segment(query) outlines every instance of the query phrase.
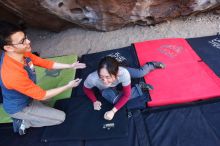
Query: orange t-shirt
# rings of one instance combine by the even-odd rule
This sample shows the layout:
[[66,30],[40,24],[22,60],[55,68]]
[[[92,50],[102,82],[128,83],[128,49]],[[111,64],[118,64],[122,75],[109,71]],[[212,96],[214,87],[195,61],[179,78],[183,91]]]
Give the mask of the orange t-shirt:
[[28,65],[32,69],[34,68],[33,64],[34,65],[49,69],[52,69],[54,62],[49,60],[43,59],[35,55],[30,52],[26,52],[28,53],[25,53],[25,58],[30,58],[31,60],[32,61],[27,64],[23,64],[17,61],[10,57],[5,53],[2,63],[1,72],[1,77],[3,85],[8,89],[15,90],[21,93],[30,97],[38,100],[42,100],[46,93],[47,92],[33,82],[29,77],[27,72],[24,68],[25,65]]

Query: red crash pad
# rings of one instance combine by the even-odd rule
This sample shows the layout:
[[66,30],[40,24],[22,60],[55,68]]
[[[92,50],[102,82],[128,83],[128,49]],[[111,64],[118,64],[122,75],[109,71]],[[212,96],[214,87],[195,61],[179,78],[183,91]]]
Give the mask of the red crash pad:
[[150,84],[154,86],[154,90],[150,90],[150,94],[152,101],[148,102],[148,105],[152,107],[155,106],[160,106],[172,104],[176,104],[190,102],[198,100],[206,99],[220,96],[220,84],[219,79],[206,64],[202,62],[201,58],[192,50],[191,46],[187,43],[185,39],[178,38],[174,39],[165,39],[149,41],[141,42],[134,44],[139,61],[141,65],[145,64],[146,62],[153,61],[160,61],[166,64],[166,69],[161,69],[155,70],[145,76],[145,81]]

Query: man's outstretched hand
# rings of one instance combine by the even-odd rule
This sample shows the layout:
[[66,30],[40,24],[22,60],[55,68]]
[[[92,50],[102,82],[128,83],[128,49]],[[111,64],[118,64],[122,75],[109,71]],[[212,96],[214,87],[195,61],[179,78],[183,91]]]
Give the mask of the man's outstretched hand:
[[82,79],[77,78],[77,79],[71,81],[66,85],[70,88],[77,87],[80,83],[82,80]]
[[81,69],[86,68],[86,64],[84,63],[79,63],[79,61],[76,62],[72,64],[71,65],[72,68],[75,69]]

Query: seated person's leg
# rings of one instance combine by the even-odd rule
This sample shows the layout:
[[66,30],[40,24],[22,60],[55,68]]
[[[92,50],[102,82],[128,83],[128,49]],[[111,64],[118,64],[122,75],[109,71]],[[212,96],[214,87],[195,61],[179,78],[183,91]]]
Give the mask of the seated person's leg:
[[102,97],[103,97],[109,102],[113,104],[117,103],[117,102],[120,98],[122,94],[121,92],[117,91],[117,89],[115,88],[109,88],[102,90]]
[[[117,89],[115,88],[106,88],[108,89],[104,89],[102,92],[102,97],[103,97],[109,102],[113,104],[117,103],[121,96],[122,96],[122,92],[117,91]],[[135,84],[134,88],[133,86],[131,91],[131,95],[130,99],[132,99],[142,96],[144,92],[147,92],[143,89],[147,88],[144,86],[144,87],[137,84]]]
[[158,62],[154,61],[152,62],[147,62],[146,64],[139,68],[135,68],[127,67],[126,68],[129,72],[132,78],[139,78],[143,77],[149,73],[151,71],[155,69],[160,69],[165,68],[165,66],[162,62]]
[[145,64],[153,65],[155,69],[161,69],[165,68],[165,64],[161,63],[163,62],[151,61],[153,62],[148,62]]
[[132,99],[142,96],[144,94],[148,94],[149,89],[150,90],[153,90],[153,87],[149,84],[143,83],[145,82],[140,82],[139,84],[135,84],[134,88],[133,86],[132,89],[130,100],[131,99]]
[[133,86],[132,88],[131,95],[130,99],[133,99],[139,97],[143,95],[143,93],[139,85],[135,84],[134,88]]

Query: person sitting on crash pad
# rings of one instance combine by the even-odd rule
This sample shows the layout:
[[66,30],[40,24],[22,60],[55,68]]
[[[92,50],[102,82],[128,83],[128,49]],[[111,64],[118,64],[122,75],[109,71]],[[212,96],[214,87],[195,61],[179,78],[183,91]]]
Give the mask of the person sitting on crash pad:
[[77,62],[72,64],[67,64],[57,63],[49,60],[43,59],[31,53],[32,49],[30,43],[31,43],[23,29],[19,26],[6,22],[0,21],[0,46],[3,51],[2,54],[0,64],[0,83],[2,91],[3,99],[3,107],[6,112],[11,116],[13,120],[13,124],[14,132],[19,132],[20,136],[21,135],[25,134],[25,130],[30,127],[39,127],[55,125],[62,123],[65,119],[65,114],[64,112],[47,106],[41,103],[40,101],[46,100],[51,98],[68,89],[78,86],[82,79],[76,79],[71,81],[63,86],[48,90],[44,90],[36,84],[36,76],[34,66],[38,66],[49,69],[65,69],[70,68],[74,69],[85,68],[85,64]]
[[[158,69],[166,67],[163,63],[159,62],[147,62],[146,64],[139,68],[124,67],[119,65],[119,63],[115,58],[108,56],[107,56],[100,60],[97,71],[90,73],[84,82],[83,90],[88,97],[93,103],[94,110],[100,110],[101,108],[102,103],[98,100],[97,99],[92,89],[93,87],[97,87],[100,90],[102,95],[107,101],[111,102],[115,106],[109,111],[108,111],[104,114],[104,118],[107,120],[112,120],[115,114],[120,108],[124,106],[129,99],[137,97],[142,93],[138,94],[139,91],[141,91],[134,87],[131,90],[131,78],[139,78],[144,76],[155,69]],[[141,85],[141,88],[153,89],[152,85],[147,84],[143,84],[143,81]],[[121,93],[117,91],[115,87],[121,83],[123,87],[123,91]]]

